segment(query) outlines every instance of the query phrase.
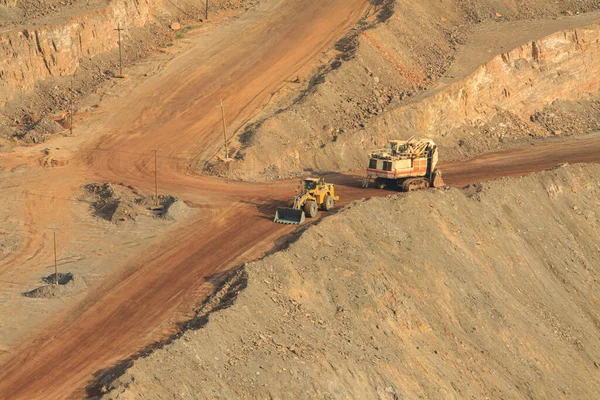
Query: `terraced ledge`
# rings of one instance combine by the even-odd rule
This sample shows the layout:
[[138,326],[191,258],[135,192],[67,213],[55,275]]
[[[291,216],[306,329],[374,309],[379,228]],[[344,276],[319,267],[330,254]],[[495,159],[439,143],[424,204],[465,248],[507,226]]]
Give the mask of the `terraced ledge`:
[[58,24],[10,31],[0,35],[0,54],[2,54],[0,65],[0,107],[4,106],[16,94],[33,90],[36,82],[51,76],[63,76],[73,74],[78,66],[82,57],[91,57],[115,48],[118,44],[113,30],[118,23],[124,28],[143,27],[152,19],[153,6],[149,0],[130,1],[124,0],[113,0],[106,7],[96,9],[76,15]]
[[[476,155],[494,149],[509,148],[511,143],[498,143],[503,139],[490,135],[489,128],[502,130],[520,140],[536,140],[552,135],[544,127],[534,122],[532,116],[554,102],[592,99],[600,95],[600,82],[597,78],[600,72],[600,23],[596,22],[582,28],[563,30],[498,55],[464,78],[455,80],[402,102],[374,118],[362,129],[336,136],[333,140],[324,133],[313,131],[303,133],[296,130],[295,146],[284,146],[285,138],[280,139],[282,148],[277,159],[265,160],[263,142],[272,147],[280,143],[259,133],[254,146],[248,148],[235,173],[239,179],[259,180],[272,176],[287,177],[301,175],[309,171],[337,171],[363,169],[366,151],[382,145],[391,137],[407,138],[413,135],[420,135],[432,138],[442,146],[444,160]],[[471,147],[467,155],[460,146],[463,142]],[[281,123],[282,117],[271,123]]]
[[596,23],[584,28],[561,31],[539,40],[522,45],[511,51],[500,54],[465,79],[452,84],[432,95],[392,111],[384,118],[385,122],[374,129],[374,133],[381,135],[383,124],[392,124],[418,134],[436,137],[466,125],[477,125],[488,121],[502,111],[507,111],[524,119],[556,100],[577,100],[585,96],[594,96],[600,93],[600,23]]

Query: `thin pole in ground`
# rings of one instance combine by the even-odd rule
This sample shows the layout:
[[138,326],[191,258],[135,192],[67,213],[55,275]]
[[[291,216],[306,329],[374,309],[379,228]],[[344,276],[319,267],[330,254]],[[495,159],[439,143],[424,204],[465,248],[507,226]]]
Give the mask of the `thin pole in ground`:
[[123,77],[122,62],[122,55],[121,36],[121,31],[125,30],[121,28],[119,23],[117,28],[114,30],[118,31],[118,35],[119,55],[119,66],[120,70],[119,77]]
[[208,14],[209,0],[206,0],[205,15],[205,19],[208,20]]
[[155,145],[155,149],[151,150],[154,152],[154,166],[155,190],[155,206],[158,207],[158,193],[157,174],[157,154],[160,150],[158,149],[157,145]]
[[58,277],[57,258],[56,232],[61,229],[60,228],[55,226],[55,222],[53,220],[52,226],[47,228],[53,232],[53,240],[54,256],[55,276],[55,283],[57,286],[59,281]]
[[224,140],[225,156],[225,160],[229,160],[228,143],[227,137],[226,122],[224,110],[227,105],[224,104],[222,99],[221,98],[219,107],[217,108],[221,108],[222,116],[223,134]]
[[71,93],[69,101],[69,126],[70,134],[72,137],[73,133],[73,115],[74,111],[73,98],[74,94],[73,85],[73,79],[71,79]]

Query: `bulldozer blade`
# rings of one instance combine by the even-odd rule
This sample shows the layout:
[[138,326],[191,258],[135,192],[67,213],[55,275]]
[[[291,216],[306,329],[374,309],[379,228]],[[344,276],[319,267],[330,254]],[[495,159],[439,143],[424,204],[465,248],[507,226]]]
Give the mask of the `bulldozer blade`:
[[303,223],[305,219],[305,215],[303,211],[298,209],[282,207],[277,209],[275,216],[274,222],[285,224],[299,224]]

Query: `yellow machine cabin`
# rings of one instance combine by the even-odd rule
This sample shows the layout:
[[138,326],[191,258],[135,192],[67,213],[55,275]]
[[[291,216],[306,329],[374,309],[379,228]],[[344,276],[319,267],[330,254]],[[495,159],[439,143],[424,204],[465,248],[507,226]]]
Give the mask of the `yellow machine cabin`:
[[339,199],[335,194],[335,186],[332,184],[325,183],[323,179],[308,178],[303,181],[303,187],[300,194],[291,199],[289,203],[289,207],[281,207],[277,209],[274,221],[278,223],[289,224],[300,224],[305,221],[305,217],[314,218],[317,214],[318,208],[324,211],[330,211]]

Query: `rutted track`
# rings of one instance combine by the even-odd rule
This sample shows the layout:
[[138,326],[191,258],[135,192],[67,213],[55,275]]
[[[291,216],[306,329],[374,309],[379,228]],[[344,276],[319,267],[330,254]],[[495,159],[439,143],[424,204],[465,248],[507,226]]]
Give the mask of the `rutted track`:
[[[235,22],[222,27],[219,34],[198,38],[195,46],[173,61],[162,74],[148,79],[126,98],[125,103],[110,105],[84,137],[91,137],[67,168],[48,173],[47,185],[55,194],[73,187],[72,179],[67,185],[63,180],[67,176],[88,180],[125,181],[143,189],[152,188],[153,176],[139,157],[157,145],[161,150],[161,178],[164,191],[191,201],[211,205],[210,211],[201,215],[143,257],[132,257],[120,275],[112,277],[80,304],[22,345],[0,370],[0,393],[2,398],[64,398],[85,387],[95,371],[109,366],[171,331],[200,298],[211,291],[214,275],[272,249],[275,238],[294,229],[271,223],[269,202],[289,196],[291,182],[268,187],[230,183],[191,175],[187,172],[189,163],[211,157],[220,147],[220,113],[215,108],[221,98],[226,100],[228,115],[238,122],[254,114],[284,82],[306,68],[349,29],[366,11],[369,2],[362,0],[337,0],[325,2],[271,0],[264,2]],[[109,132],[99,139],[95,132]]]

